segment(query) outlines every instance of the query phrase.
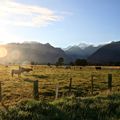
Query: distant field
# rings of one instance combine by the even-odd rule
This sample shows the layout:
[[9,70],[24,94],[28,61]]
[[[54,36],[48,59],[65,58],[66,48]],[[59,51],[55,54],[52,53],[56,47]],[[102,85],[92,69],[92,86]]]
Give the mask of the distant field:
[[[76,96],[76,97],[81,96],[91,96],[91,75],[96,75],[96,79],[94,81],[94,95],[101,94],[107,94],[107,88],[108,86],[107,81],[107,77],[109,73],[113,75],[113,92],[116,92],[120,90],[120,68],[118,67],[108,67],[106,66],[101,68],[103,69],[99,70],[96,70],[94,66],[82,67],[82,69],[79,68],[81,67],[73,67],[70,69],[65,69],[65,67],[61,67],[57,68],[54,66],[51,67],[51,68],[48,66],[33,66],[33,71],[29,73],[23,73],[20,78],[16,75],[13,77],[11,77],[11,70],[14,69],[18,69],[18,66],[8,66],[8,67],[0,65],[0,80],[2,83],[2,99],[4,103],[4,104],[9,105],[15,104],[22,99],[30,98],[34,97],[32,96],[33,90],[32,92],[33,86],[33,84],[24,81],[25,78],[28,78],[32,80],[38,80],[39,82],[39,94],[40,98],[38,99],[44,99],[50,101],[54,99],[55,97],[55,92],[56,86],[59,82],[59,97],[66,96],[68,95],[69,87],[69,81],[71,77],[72,79],[72,94]],[[26,67],[32,67],[30,66],[23,66]]]

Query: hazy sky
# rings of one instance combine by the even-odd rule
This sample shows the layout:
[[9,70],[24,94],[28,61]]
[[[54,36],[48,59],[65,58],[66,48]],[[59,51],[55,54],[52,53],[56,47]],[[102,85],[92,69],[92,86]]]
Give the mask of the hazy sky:
[[0,41],[1,43],[6,42],[13,42],[34,41],[38,41],[42,43],[49,43],[57,47],[66,47],[70,45],[78,44],[82,42],[88,43],[99,44],[105,43],[111,41],[116,41],[120,40],[120,0],[0,0]]

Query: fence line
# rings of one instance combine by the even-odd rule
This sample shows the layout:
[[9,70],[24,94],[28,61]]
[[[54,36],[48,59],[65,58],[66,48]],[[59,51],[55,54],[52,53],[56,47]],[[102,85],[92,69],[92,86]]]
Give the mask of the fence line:
[[[39,98],[39,91],[40,93],[39,88],[40,90],[39,85],[39,83],[41,87],[42,86],[41,82],[40,84],[38,80],[32,80],[28,78],[23,80],[25,81],[23,82],[27,82],[33,85],[33,91],[32,95],[33,93],[33,98],[38,100]],[[57,84],[48,83],[44,84],[46,87],[53,86],[54,88],[53,90],[55,95],[54,98],[57,99],[60,97],[60,90],[64,88],[62,88],[63,84],[62,82],[61,84],[61,80],[60,82],[59,80]],[[95,85],[95,83],[99,78],[100,77],[98,73],[98,75],[92,74],[91,75],[91,79],[89,80],[90,82],[89,86],[90,86],[89,90],[90,90],[91,95],[94,95],[94,92],[97,91],[93,88],[97,87]],[[67,91],[67,95],[71,95],[71,93],[74,93],[74,78],[70,77],[70,79],[67,79],[67,83],[65,87],[67,88],[65,88]],[[107,82],[103,83],[106,85],[106,89],[107,89],[111,92],[112,92],[112,88],[116,86],[113,85],[113,75],[111,74],[107,74],[106,79],[107,77]],[[1,81],[0,84],[0,101],[2,101],[2,90]],[[80,90],[82,89],[79,89],[79,92],[81,92]],[[119,86],[120,86],[120,85],[116,85]]]

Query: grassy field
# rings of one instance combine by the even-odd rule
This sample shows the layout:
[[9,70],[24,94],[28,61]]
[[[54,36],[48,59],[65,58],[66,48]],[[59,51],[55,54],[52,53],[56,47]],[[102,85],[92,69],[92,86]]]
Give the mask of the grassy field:
[[[91,96],[91,75],[95,75],[96,76],[94,82],[94,95],[103,94],[109,94],[107,89],[108,87],[108,82],[107,84],[108,78],[108,74],[112,74],[113,78],[113,87],[112,92],[119,92],[120,86],[120,68],[118,67],[102,67],[102,70],[96,70],[94,66],[90,66],[82,67],[82,69],[79,68],[81,67],[73,67],[70,69],[66,69],[63,67],[56,68],[55,66],[50,67],[48,66],[43,65],[39,66],[33,66],[33,71],[29,73],[23,73],[20,78],[16,75],[15,74],[13,78],[11,75],[11,70],[14,69],[18,69],[18,65],[10,66],[6,67],[1,65],[0,68],[0,80],[2,83],[2,99],[3,103],[7,106],[14,105],[18,102],[23,99],[33,98],[33,84],[24,81],[25,78],[28,78],[32,80],[38,80],[39,82],[39,99],[44,100],[51,101],[55,99],[55,93],[56,85],[59,84],[59,97],[64,97],[69,95],[68,90],[69,92],[69,82],[71,77],[72,79],[72,95],[76,96],[77,97],[86,97]],[[23,66],[26,67],[31,67],[29,66]]]

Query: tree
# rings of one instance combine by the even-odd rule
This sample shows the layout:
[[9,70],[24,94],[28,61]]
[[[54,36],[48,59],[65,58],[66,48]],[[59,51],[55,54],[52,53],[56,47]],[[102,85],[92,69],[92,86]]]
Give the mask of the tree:
[[58,66],[65,64],[64,63],[64,59],[65,58],[61,57],[59,59],[58,57],[58,62],[56,62]]
[[50,63],[46,64],[50,67],[51,67],[51,64]]
[[31,61],[31,65],[35,65],[35,62],[33,61]]
[[88,64],[86,60],[87,59],[76,59],[75,64],[75,65],[80,66],[84,66]]
[[47,65],[50,66],[51,65],[48,61]]

